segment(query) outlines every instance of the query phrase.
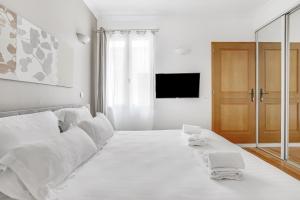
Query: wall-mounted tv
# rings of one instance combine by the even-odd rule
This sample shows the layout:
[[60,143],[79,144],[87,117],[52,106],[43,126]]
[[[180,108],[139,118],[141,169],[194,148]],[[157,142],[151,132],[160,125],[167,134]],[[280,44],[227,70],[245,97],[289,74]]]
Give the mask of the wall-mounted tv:
[[179,73],[177,74],[156,74],[156,98],[199,98],[199,93],[200,93],[199,89],[200,85],[200,73]]

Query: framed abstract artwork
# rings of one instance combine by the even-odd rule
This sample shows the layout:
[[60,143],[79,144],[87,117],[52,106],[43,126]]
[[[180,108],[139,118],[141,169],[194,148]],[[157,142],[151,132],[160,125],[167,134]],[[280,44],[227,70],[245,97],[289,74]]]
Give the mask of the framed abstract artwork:
[[0,4],[0,78],[4,79],[52,85],[72,87],[73,77],[73,49],[64,43],[60,43],[58,39],[53,35],[43,30],[4,6]]

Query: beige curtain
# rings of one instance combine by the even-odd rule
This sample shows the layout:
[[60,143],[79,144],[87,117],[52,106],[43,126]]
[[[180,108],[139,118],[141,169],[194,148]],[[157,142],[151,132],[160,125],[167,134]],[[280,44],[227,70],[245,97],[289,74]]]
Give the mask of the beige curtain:
[[95,115],[98,111],[99,112],[105,113],[106,109],[106,105],[105,101],[106,97],[106,45],[107,41],[106,36],[105,29],[101,27],[98,31],[98,50],[97,63],[95,73],[95,85],[94,90],[95,88],[94,95],[94,104],[95,102],[94,109],[94,113]]

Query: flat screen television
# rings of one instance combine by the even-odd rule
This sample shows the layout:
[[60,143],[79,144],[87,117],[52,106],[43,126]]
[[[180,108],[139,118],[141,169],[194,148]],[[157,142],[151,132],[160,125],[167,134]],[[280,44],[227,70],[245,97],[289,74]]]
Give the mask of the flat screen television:
[[177,74],[156,74],[156,98],[199,98],[200,77],[200,73],[181,73]]

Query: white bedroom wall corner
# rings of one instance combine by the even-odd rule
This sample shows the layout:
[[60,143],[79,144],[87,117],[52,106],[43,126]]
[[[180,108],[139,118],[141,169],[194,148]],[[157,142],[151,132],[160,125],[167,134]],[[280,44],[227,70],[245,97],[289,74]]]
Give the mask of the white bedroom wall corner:
[[99,16],[98,17],[99,12],[97,8],[97,6],[96,6],[94,1],[82,0],[85,4],[86,6],[94,16],[97,20]]
[[[97,20],[97,24],[94,28],[92,32],[92,36],[91,37],[93,42],[91,46],[91,58],[92,62],[91,69],[90,88],[91,88],[90,97],[91,111],[93,111],[95,110],[94,106],[96,105],[95,100],[95,89],[97,82],[97,78],[96,73],[98,73],[97,69],[97,65],[99,65],[98,60],[98,56],[99,52],[98,49],[99,47],[98,42],[99,44],[98,35],[98,31],[97,33],[98,27],[98,18]],[[97,113],[91,113],[94,115]]]

